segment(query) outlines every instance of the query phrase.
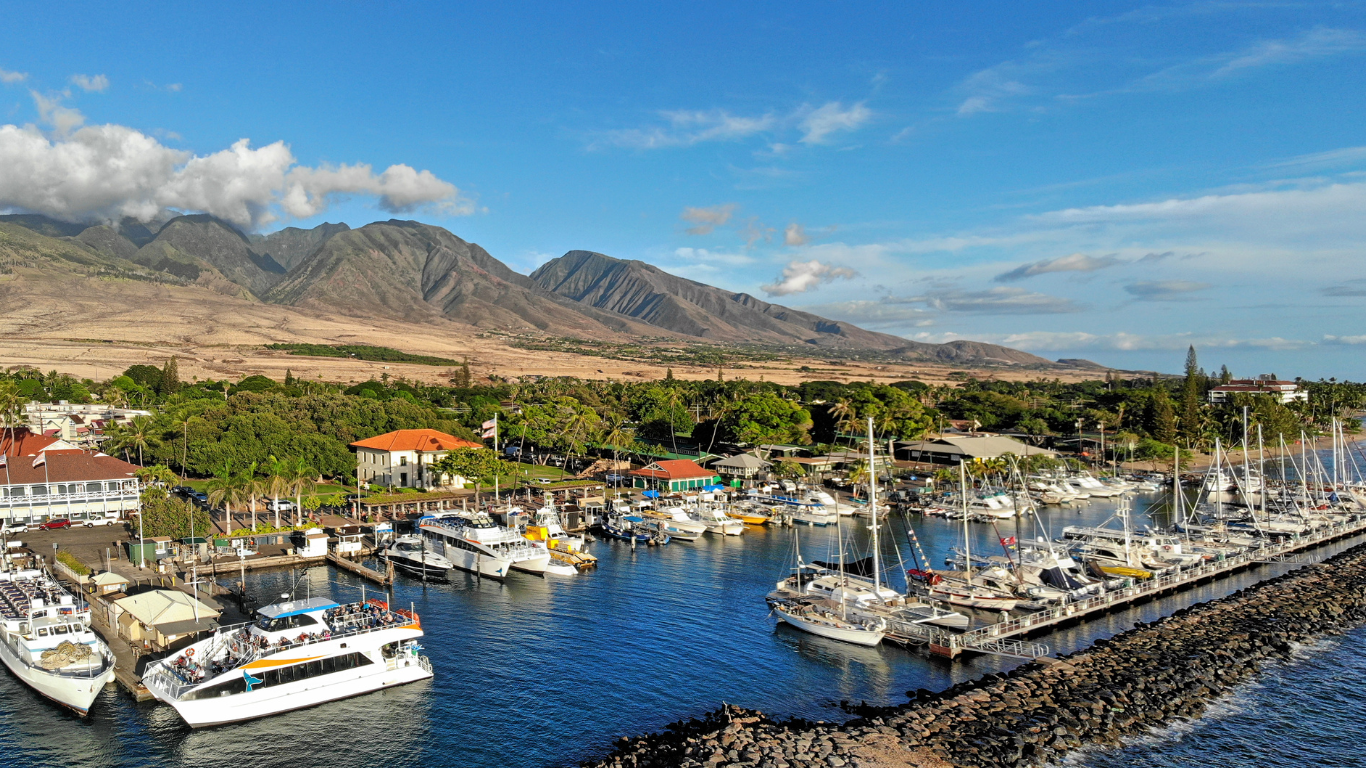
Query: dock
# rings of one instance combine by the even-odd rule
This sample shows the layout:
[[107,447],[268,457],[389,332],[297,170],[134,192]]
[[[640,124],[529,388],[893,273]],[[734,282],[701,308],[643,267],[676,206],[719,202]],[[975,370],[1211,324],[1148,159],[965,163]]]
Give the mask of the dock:
[[902,645],[926,645],[932,654],[953,660],[965,652],[989,654],[1032,660],[1048,656],[1051,650],[1047,644],[1026,639],[1048,633],[1063,625],[1075,624],[1117,610],[1181,591],[1263,563],[1308,564],[1319,561],[1307,550],[1366,533],[1366,517],[1330,526],[1277,543],[1268,543],[1227,558],[1177,570],[1118,590],[960,633],[932,626],[890,620],[886,639]]
[[326,561],[338,568],[362,577],[381,586],[390,586],[394,580],[394,570],[391,563],[384,574],[340,556],[334,552],[329,552],[326,556]]

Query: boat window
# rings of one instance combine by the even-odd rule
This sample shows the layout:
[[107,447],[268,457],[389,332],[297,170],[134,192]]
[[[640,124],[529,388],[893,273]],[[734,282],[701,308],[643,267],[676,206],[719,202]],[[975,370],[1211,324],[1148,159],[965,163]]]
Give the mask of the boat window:
[[38,631],[38,637],[47,637],[49,633],[48,628],[40,628]]
[[54,635],[63,635],[68,634],[69,630],[68,625],[55,625],[52,629]]

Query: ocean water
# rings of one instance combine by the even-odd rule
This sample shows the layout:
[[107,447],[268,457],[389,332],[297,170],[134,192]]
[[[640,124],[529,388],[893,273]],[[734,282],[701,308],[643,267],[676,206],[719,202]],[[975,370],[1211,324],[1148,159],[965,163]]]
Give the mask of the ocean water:
[[[601,566],[591,574],[545,579],[518,574],[502,584],[459,575],[444,586],[399,579],[390,600],[420,612],[427,637],[423,641],[436,673],[433,680],[258,721],[198,731],[185,727],[169,707],[135,701],[114,687],[105,691],[84,721],[46,703],[7,674],[0,673],[0,765],[139,766],[443,766],[521,768],[570,765],[606,752],[615,738],[659,729],[667,723],[732,703],[778,715],[843,720],[839,701],[900,704],[909,689],[937,689],[1018,663],[985,655],[952,663],[896,647],[860,648],[805,635],[770,618],[763,597],[792,565],[793,529],[750,529],[742,536],[636,549],[618,541],[593,544]],[[1250,572],[1061,632],[1046,639],[1056,652],[1067,652],[1194,602],[1211,599],[1286,570],[1286,566],[1264,566]],[[353,601],[361,596],[362,583],[325,566],[306,570],[248,573],[249,589],[262,597],[287,591],[298,578],[296,593]],[[1270,721],[1297,712],[1311,732],[1317,712],[1342,712],[1341,702],[1315,699],[1323,671],[1294,679],[1295,664],[1319,665],[1317,650],[1285,668],[1286,698],[1264,713],[1256,699],[1239,711]],[[913,517],[922,544],[936,566],[961,539],[961,524]],[[1076,510],[1054,510],[1040,517],[1053,536],[1066,524],[1101,524],[1116,505],[1099,501]],[[998,530],[973,524],[973,550],[985,553],[1000,536],[1044,534],[1027,521],[1018,531],[1008,521]],[[802,552],[808,561],[824,555],[834,537],[831,529],[799,529]],[[1098,766],[1144,764],[1124,752],[1087,756]],[[912,561],[900,522],[893,533],[908,566]],[[1151,498],[1136,500],[1139,523]]]

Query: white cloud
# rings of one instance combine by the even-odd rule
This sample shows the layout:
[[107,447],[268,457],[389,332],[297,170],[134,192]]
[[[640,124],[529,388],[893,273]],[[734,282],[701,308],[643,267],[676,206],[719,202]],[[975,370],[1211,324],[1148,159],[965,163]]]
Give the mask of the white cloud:
[[822,283],[837,279],[850,279],[857,276],[857,272],[847,267],[840,267],[814,260],[803,262],[794,260],[784,268],[781,275],[775,283],[761,286],[766,293],[776,296],[780,296],[806,292],[817,287]]
[[1324,169],[1358,165],[1366,160],[1366,146],[1355,146],[1296,156],[1263,166],[1268,169],[1277,170],[1316,171]]
[[65,136],[85,122],[85,117],[79,110],[61,105],[61,100],[70,94],[62,93],[45,96],[35,91],[30,91],[39,115],[40,122],[52,126],[58,136]]
[[11,84],[22,82],[28,78],[28,73],[7,70],[0,68],[0,83]]
[[754,258],[747,255],[713,251],[706,249],[681,247],[674,250],[674,256],[691,264],[699,262],[706,263],[717,263],[735,266],[747,265],[755,262]]
[[829,318],[846,321],[872,328],[926,327],[934,324],[934,313],[928,310],[903,304],[892,304],[877,300],[853,300],[817,305],[803,305],[801,309]]
[[1312,342],[1277,337],[1243,338],[1206,334],[1185,333],[1161,335],[1145,335],[1122,332],[1107,334],[1095,334],[1084,332],[1062,332],[1033,331],[1017,333],[976,335],[976,339],[1015,348],[1036,352],[1116,351],[1121,352],[1150,351],[1183,351],[1193,344],[1197,349],[1212,348],[1232,349],[1238,348],[1267,349],[1281,351],[1298,349],[1313,346]]
[[1125,285],[1124,290],[1138,299],[1144,301],[1189,301],[1194,299],[1190,294],[1212,287],[1209,283],[1181,280],[1163,280],[1159,281],[1141,281]]
[[1324,335],[1322,343],[1326,345],[1348,345],[1353,346],[1366,344],[1366,335],[1350,335],[1346,336],[1328,335]]
[[742,139],[768,130],[774,125],[775,119],[771,114],[754,117],[737,116],[723,110],[697,111],[678,110],[660,112],[669,125],[611,131],[605,134],[605,143],[631,148],[648,149],[682,146],[689,146],[708,141],[730,141]]
[[113,220],[128,216],[148,221],[166,210],[206,212],[251,230],[276,219],[279,214],[302,218],[323,212],[334,196],[349,194],[376,195],[380,207],[394,213],[429,205],[452,214],[470,213],[471,206],[453,185],[405,165],[394,165],[376,176],[368,165],[311,168],[298,165],[288,146],[280,141],[255,149],[246,138],[219,152],[201,156],[168,147],[139,131],[119,125],[88,126],[65,135],[59,107],[48,105],[48,119],[57,129],[53,138],[30,126],[0,125],[0,190],[0,205],[72,221]]
[[829,102],[805,115],[800,122],[800,127],[804,134],[799,141],[809,144],[822,144],[834,133],[856,130],[870,120],[873,114],[861,101],[846,109],[841,102]]
[[108,88],[110,83],[107,77],[103,74],[92,76],[81,74],[71,75],[71,82],[82,89],[88,92],[102,92]]
[[796,222],[792,222],[786,228],[784,234],[784,243],[788,246],[798,246],[805,245],[809,239],[802,225]]
[[714,231],[717,227],[725,225],[730,219],[738,206],[732,203],[708,207],[685,207],[679,218],[695,225],[685,230],[688,235],[707,235]]
[[1211,75],[1215,77],[1225,76],[1242,70],[1276,64],[1296,63],[1305,60],[1361,51],[1366,48],[1366,36],[1359,31],[1318,27],[1307,31],[1294,39],[1259,41],[1232,57]]
[[968,291],[947,288],[931,291],[919,296],[899,298],[891,297],[883,300],[889,303],[924,304],[938,311],[980,314],[1008,315],[1021,314],[1055,314],[1082,311],[1082,307],[1068,299],[1011,287],[996,287],[982,291]]
[[1007,272],[997,275],[994,279],[999,282],[1015,281],[1042,274],[1061,272],[1089,272],[1117,265],[1123,262],[1113,256],[1092,257],[1079,252],[1065,256],[1028,263]]

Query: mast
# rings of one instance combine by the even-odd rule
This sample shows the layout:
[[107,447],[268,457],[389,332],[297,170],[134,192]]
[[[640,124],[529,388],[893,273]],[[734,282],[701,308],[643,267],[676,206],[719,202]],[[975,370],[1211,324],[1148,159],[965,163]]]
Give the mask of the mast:
[[877,473],[875,459],[873,427],[873,419],[870,415],[868,422],[869,468],[869,503],[872,520],[872,536],[874,593],[875,599],[880,600],[880,559],[877,508]]
[[971,584],[972,572],[970,546],[970,536],[968,528],[968,510],[967,493],[966,472],[965,463],[960,460],[960,478],[964,534],[965,556],[968,583]]
[[841,588],[840,589],[840,599],[841,613],[843,618],[847,618],[846,596],[848,583],[845,572],[844,561],[844,544],[842,534],[842,525],[838,514],[836,516],[837,534],[838,562]]

